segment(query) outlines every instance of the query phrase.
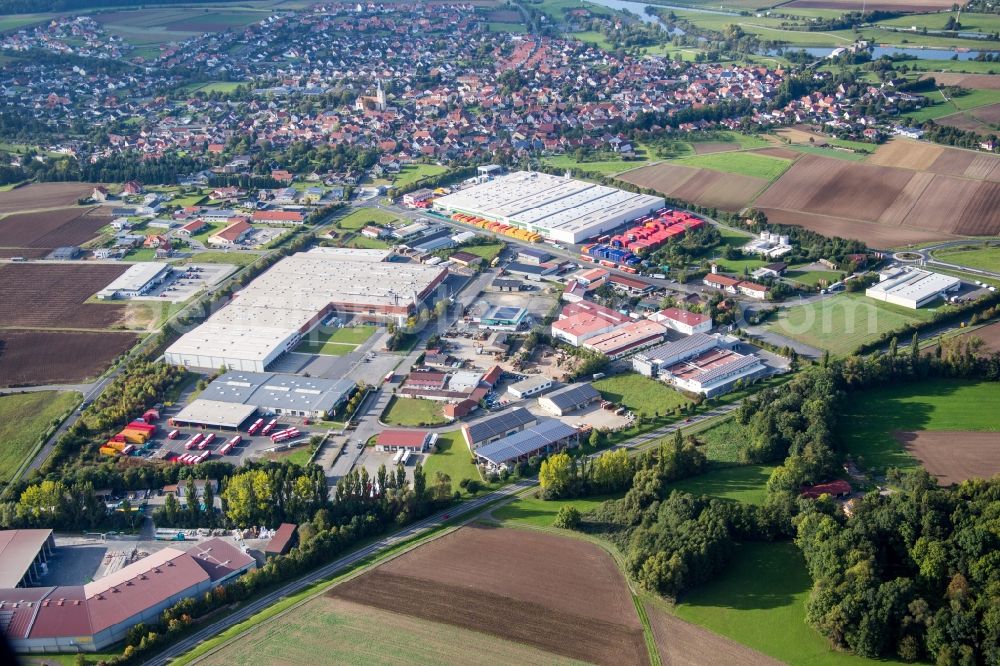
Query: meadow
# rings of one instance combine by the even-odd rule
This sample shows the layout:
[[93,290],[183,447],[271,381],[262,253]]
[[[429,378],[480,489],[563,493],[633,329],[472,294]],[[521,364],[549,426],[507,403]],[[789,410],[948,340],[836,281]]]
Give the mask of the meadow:
[[906,112],[905,116],[916,122],[921,123],[928,120],[937,119],[963,111],[969,110],[992,104],[1000,103],[1000,90],[973,89],[961,95],[945,98],[944,93],[940,91],[925,94],[933,103],[917,111]]
[[409,427],[414,427],[443,424],[447,422],[442,413],[442,403],[427,399],[393,396],[382,415],[381,420],[390,425]]
[[904,450],[892,434],[897,431],[1000,431],[1000,392],[995,384],[951,379],[933,379],[914,384],[902,384],[852,393],[843,410],[840,433],[847,452],[865,467],[883,470],[890,467],[915,468],[919,463]]
[[367,340],[375,333],[376,327],[372,326],[356,326],[352,327],[340,327],[330,332],[314,331],[306,335],[296,350],[306,353],[340,356],[353,351],[361,344]]
[[605,399],[625,406],[635,414],[653,416],[659,413],[661,416],[673,411],[676,407],[684,407],[690,402],[684,395],[662,383],[632,372],[596,380],[593,385]]
[[767,495],[766,484],[775,466],[769,465],[744,465],[711,469],[703,474],[674,482],[668,485],[668,490],[689,493],[696,496],[705,495],[714,498],[740,502],[748,504],[764,505]]
[[934,257],[946,262],[958,264],[972,268],[996,272],[1000,272],[1000,245],[988,245],[984,244],[977,246],[971,245],[965,246],[941,249],[933,252]]
[[431,164],[409,164],[402,167],[400,173],[396,175],[393,181],[393,187],[400,188],[408,186],[419,182],[428,177],[440,175],[448,171],[448,167]]
[[828,349],[832,354],[848,355],[861,345],[876,339],[884,332],[893,330],[915,321],[930,319],[935,309],[926,307],[913,310],[873,300],[860,293],[841,293],[816,303],[809,303],[782,309],[774,319],[765,326],[771,332],[793,339],[819,349]]
[[[446,433],[440,433],[437,442],[437,451],[424,458],[423,467],[429,483],[433,483],[437,472],[442,472],[450,477],[453,490],[461,492],[465,496],[469,496],[468,492],[459,487],[459,483],[464,479],[483,481],[477,466],[472,463],[472,456],[459,430]],[[482,483],[484,490],[492,490],[499,486],[492,484]]]
[[791,165],[792,161],[748,152],[721,152],[700,155],[688,156],[672,160],[671,163],[695,168],[705,168],[723,172],[765,179],[769,181],[775,180]]
[[80,393],[68,392],[43,391],[0,396],[0,440],[3,444],[0,448],[0,484],[10,481],[42,436],[54,422],[74,408],[81,398]]
[[356,209],[336,222],[337,226],[345,230],[359,230],[369,225],[382,226],[386,226],[399,221],[398,217],[391,213],[377,209],[365,207]]

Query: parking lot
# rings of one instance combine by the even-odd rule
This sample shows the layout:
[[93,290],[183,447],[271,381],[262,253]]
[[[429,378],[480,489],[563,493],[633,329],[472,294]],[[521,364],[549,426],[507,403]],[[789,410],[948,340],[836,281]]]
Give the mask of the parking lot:
[[178,303],[187,301],[204,288],[218,283],[236,270],[236,266],[228,264],[188,264],[175,268],[167,279],[144,296],[131,300],[145,300],[166,301]]

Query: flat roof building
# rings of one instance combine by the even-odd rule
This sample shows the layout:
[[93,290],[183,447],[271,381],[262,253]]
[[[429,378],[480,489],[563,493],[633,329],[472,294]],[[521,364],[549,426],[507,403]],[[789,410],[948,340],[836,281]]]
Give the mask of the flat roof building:
[[465,440],[471,451],[487,443],[493,442],[520,431],[537,422],[537,417],[524,408],[514,408],[499,413],[471,424],[463,424],[461,429]]
[[215,313],[202,325],[184,335],[165,351],[166,361],[175,365],[263,372],[272,362],[297,345],[303,335],[332,314],[339,313],[369,319],[404,321],[447,276],[447,269],[419,264],[386,261],[391,251],[336,248],[315,248],[288,257],[280,261],[235,295],[228,305]]
[[720,341],[716,337],[700,333],[696,333],[676,341],[669,342],[645,350],[633,357],[632,362],[634,370],[645,376],[655,378],[659,376],[660,369],[674,364],[720,346]]
[[327,379],[287,374],[235,371],[226,373],[209,384],[207,388],[199,395],[199,399],[248,405],[264,413],[325,419],[335,411],[338,406],[345,402],[356,387],[356,383],[346,379]]
[[544,392],[553,386],[553,381],[549,378],[543,375],[534,375],[510,385],[507,390],[510,394],[516,398],[521,399]]
[[912,309],[916,309],[933,301],[950,291],[959,290],[962,281],[956,277],[935,273],[917,268],[907,268],[905,269],[891,269],[880,274],[880,282],[866,289],[866,295],[877,300]]
[[171,419],[172,423],[178,424],[210,427],[236,430],[252,416],[257,412],[256,406],[232,402],[209,400],[199,398],[193,401]]
[[712,327],[712,321],[710,316],[674,308],[667,308],[648,316],[650,320],[658,322],[671,329],[687,335],[692,335],[696,333],[708,333]]
[[557,416],[562,416],[583,408],[602,398],[600,393],[590,383],[575,383],[553,391],[538,399],[539,406],[546,411]]
[[520,461],[525,461],[534,456],[552,452],[575,444],[578,436],[578,430],[554,418],[544,418],[529,427],[501,439],[479,447],[473,451],[477,461],[495,470]]
[[731,389],[736,381],[753,379],[767,373],[766,367],[755,354],[744,355],[727,349],[713,349],[660,370],[660,378],[683,390],[693,393],[699,393],[709,397],[724,393]]
[[649,320],[640,320],[620,325],[611,331],[591,338],[583,343],[584,347],[604,354],[614,360],[658,343],[665,337],[667,328],[660,324]]
[[578,243],[663,207],[666,202],[661,197],[639,194],[564,177],[529,171],[521,171],[497,177],[490,181],[435,199],[433,206],[435,210],[447,214],[466,214],[519,227],[561,242]]
[[141,296],[146,294],[153,288],[164,281],[172,273],[172,268],[168,263],[142,262],[130,265],[123,274],[111,282],[96,295],[99,299],[130,298]]
[[528,314],[527,309],[514,306],[507,306],[501,305],[492,307],[484,314],[475,321],[481,328],[495,330],[512,331],[516,331],[523,321],[524,322]]

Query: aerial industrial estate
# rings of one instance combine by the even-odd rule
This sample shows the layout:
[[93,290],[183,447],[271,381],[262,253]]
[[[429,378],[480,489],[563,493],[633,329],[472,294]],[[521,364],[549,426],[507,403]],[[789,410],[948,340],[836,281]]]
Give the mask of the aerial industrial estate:
[[1000,174],[997,8],[981,1],[850,4],[831,0],[750,6],[742,0],[674,5],[542,0],[412,3],[0,0],[0,635],[22,663],[510,663],[683,664],[1000,663],[996,608],[1000,455]]

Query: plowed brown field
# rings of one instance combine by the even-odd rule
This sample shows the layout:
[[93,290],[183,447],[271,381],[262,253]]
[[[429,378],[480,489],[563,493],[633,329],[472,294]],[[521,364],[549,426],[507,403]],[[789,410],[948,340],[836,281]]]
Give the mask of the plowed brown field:
[[130,333],[87,332],[27,331],[0,329],[0,387],[60,383],[76,383],[101,375],[114,359],[134,345],[138,337]]
[[1000,321],[965,333],[964,336],[980,338],[983,341],[985,349],[996,352],[1000,352]]
[[956,86],[968,88],[1000,90],[1000,75],[978,74],[969,74],[953,72],[932,72],[934,73],[922,74],[921,79],[933,77],[938,85],[945,86]]
[[70,264],[6,264],[0,267],[0,326],[26,328],[72,328],[107,329],[121,321],[127,308],[123,305],[97,304],[85,304],[84,301],[122,274],[126,270],[126,265]]
[[733,142],[697,142],[692,144],[695,153],[699,155],[712,153],[738,150],[741,146],[737,143]]
[[908,12],[929,12],[952,8],[953,3],[946,0],[876,0],[872,1],[860,0],[795,0],[783,6],[797,8],[833,9],[844,11],[869,11],[878,10]]
[[645,607],[659,652],[664,666],[703,666],[707,663],[746,666],[781,666],[781,662],[748,647],[669,614],[652,603],[646,603]]
[[331,596],[482,632],[577,659],[604,664],[639,664],[648,660],[641,629],[627,585],[612,558],[599,547],[580,540],[527,531],[497,528],[466,527],[403,555],[366,574],[331,589]]
[[95,185],[86,183],[33,183],[4,192],[0,192],[0,214],[4,214],[21,211],[55,208],[74,205],[79,199],[89,196]]
[[655,190],[665,195],[702,205],[731,211],[740,210],[751,202],[755,196],[767,186],[767,181],[759,178],[664,163],[635,169],[619,176],[620,180]]
[[904,245],[921,243],[941,239],[943,234],[935,232],[897,226],[884,225],[848,219],[756,206],[765,212],[769,220],[776,224],[800,226],[827,236],[835,236],[860,240],[874,248],[888,248]]
[[110,216],[101,214],[101,209],[66,208],[57,210],[31,213],[16,213],[0,219],[0,248],[45,248],[50,249],[62,246],[79,245],[94,238],[98,229],[112,221]]
[[990,478],[1000,473],[1000,432],[968,432],[923,431],[911,432],[896,431],[893,436],[912,455],[919,460],[925,469],[932,475],[936,477],[941,485],[948,485],[973,478]]

